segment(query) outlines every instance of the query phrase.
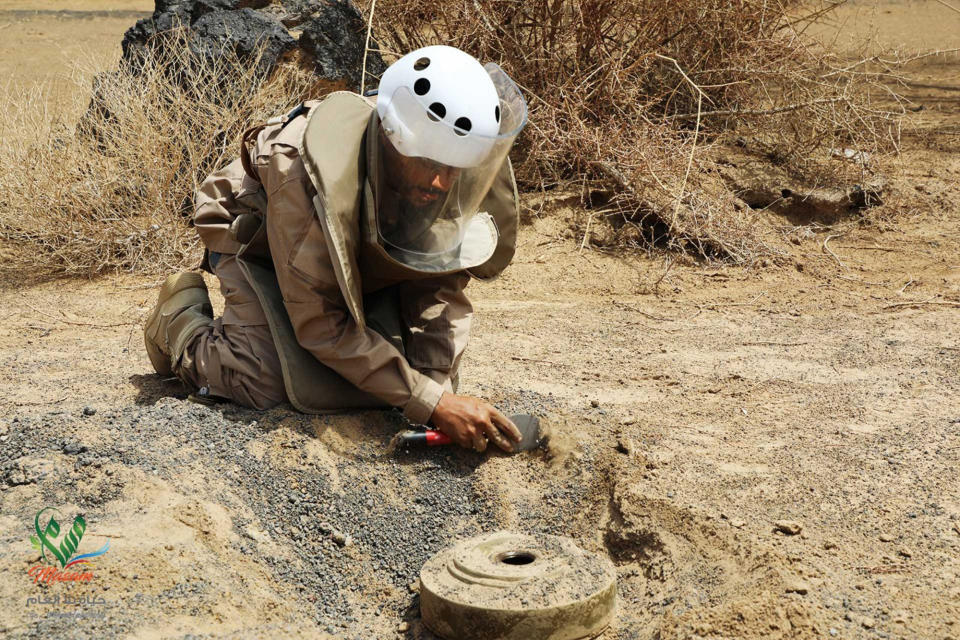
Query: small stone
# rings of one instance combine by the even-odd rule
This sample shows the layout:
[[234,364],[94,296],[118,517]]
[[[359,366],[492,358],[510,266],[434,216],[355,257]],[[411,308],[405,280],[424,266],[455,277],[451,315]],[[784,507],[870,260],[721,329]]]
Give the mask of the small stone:
[[875,625],[875,620],[870,617],[862,617],[859,621],[861,625],[866,629],[872,629]]
[[895,538],[894,536],[888,533],[884,532],[879,535],[879,540],[882,542],[891,542],[896,539]]
[[66,443],[62,449],[63,453],[70,455],[77,455],[86,451],[87,451],[87,447],[76,443]]
[[901,556],[908,558],[912,557],[912,552],[909,548],[901,546],[897,549],[897,553]]
[[405,621],[398,624],[397,630],[398,632],[403,633],[407,632],[409,630],[410,626],[408,622]]
[[7,472],[7,482],[13,486],[29,484],[34,481],[27,474],[24,469],[20,467],[16,467]]
[[82,414],[85,416],[91,416],[95,415],[97,410],[93,407],[89,406],[85,406],[82,410]]
[[411,593],[419,593],[420,589],[419,579],[412,582],[408,585],[408,588]]
[[798,579],[790,581],[786,585],[784,590],[788,593],[796,593],[802,595],[806,595],[810,589],[809,585],[805,581]]
[[799,534],[802,530],[802,524],[796,521],[790,520],[779,520],[774,523],[774,531],[782,533],[791,536]]
[[616,450],[620,453],[624,454],[628,456],[632,456],[635,450],[634,444],[632,440],[628,438],[620,438],[617,443]]
[[243,532],[246,537],[257,542],[265,543],[269,541],[269,536],[263,532],[258,530],[251,526],[248,526]]
[[744,527],[746,524],[746,522],[742,520],[737,519],[733,519],[731,520],[730,521],[730,525],[737,529]]
[[590,401],[590,403],[591,407],[595,408],[599,407],[599,400],[595,399],[594,399]]
[[829,630],[829,634],[832,636],[836,636],[838,633],[837,629],[833,628],[830,628]]
[[352,542],[350,536],[337,531],[334,531],[331,537],[334,543],[341,547],[346,547],[351,546]]
[[823,542],[823,548],[826,550],[838,549],[838,546],[834,541],[828,540]]
[[661,451],[655,451],[650,453],[646,456],[647,462],[647,469],[653,469],[668,466],[674,457],[673,453]]
[[620,423],[621,425],[626,426],[634,424],[636,420],[632,417],[629,417],[622,419]]

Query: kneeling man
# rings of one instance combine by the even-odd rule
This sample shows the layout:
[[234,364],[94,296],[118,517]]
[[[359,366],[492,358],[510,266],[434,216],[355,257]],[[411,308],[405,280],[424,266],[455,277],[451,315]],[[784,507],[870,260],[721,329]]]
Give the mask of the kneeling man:
[[431,46],[412,52],[391,65],[381,78],[376,102],[350,92],[336,92],[244,133],[240,158],[207,178],[198,190],[194,223],[206,248],[204,267],[218,277],[225,302],[223,316],[214,320],[205,284],[200,273],[179,273],[167,279],[145,328],[145,345],[154,368],[161,375],[174,374],[190,385],[257,410],[286,401],[307,414],[395,406],[414,423],[431,424],[462,446],[483,451],[490,440],[506,451],[521,437],[514,424],[490,404],[478,398],[456,395],[459,364],[468,340],[472,309],[464,290],[471,278],[490,279],[502,272],[514,255],[518,217],[517,190],[507,153],[526,122],[526,104],[516,86],[496,64],[483,65],[464,52],[445,46]]

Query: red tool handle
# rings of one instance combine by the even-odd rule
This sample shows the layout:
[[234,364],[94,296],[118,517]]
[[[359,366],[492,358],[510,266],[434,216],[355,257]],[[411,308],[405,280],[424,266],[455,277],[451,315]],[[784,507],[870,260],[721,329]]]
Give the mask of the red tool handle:
[[433,430],[426,430],[425,433],[428,446],[432,446],[447,445],[453,443],[449,436],[439,431]]

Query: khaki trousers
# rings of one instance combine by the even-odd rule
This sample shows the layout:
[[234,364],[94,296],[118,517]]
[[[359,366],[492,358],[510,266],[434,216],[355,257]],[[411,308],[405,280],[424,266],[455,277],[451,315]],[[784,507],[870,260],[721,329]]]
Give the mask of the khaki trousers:
[[[245,278],[235,256],[222,254],[214,267],[225,302],[224,314],[199,331],[188,344],[179,362],[174,364],[174,373],[189,385],[208,388],[210,395],[229,399],[240,405],[259,410],[271,408],[287,400],[280,361],[267,320],[256,294]],[[368,325],[392,343],[401,353],[405,353],[396,288],[388,287],[364,297],[365,313]],[[345,381],[330,370],[332,388],[343,385]]]

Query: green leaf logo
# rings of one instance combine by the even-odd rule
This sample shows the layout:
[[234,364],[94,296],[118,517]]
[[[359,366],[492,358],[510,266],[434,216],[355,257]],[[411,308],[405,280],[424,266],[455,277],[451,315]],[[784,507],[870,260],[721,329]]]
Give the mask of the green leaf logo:
[[86,523],[82,516],[77,516],[74,520],[72,526],[57,546],[56,542],[61,530],[60,525],[51,514],[45,526],[41,527],[41,517],[46,511],[51,511],[55,514],[60,515],[55,509],[47,507],[38,512],[35,519],[35,525],[36,535],[30,537],[31,544],[40,550],[44,559],[53,564],[53,560],[47,558],[47,550],[53,555],[62,567],[65,567],[75,553],[86,529]]

